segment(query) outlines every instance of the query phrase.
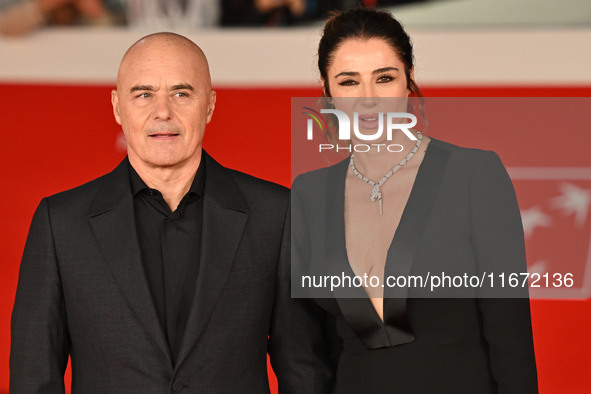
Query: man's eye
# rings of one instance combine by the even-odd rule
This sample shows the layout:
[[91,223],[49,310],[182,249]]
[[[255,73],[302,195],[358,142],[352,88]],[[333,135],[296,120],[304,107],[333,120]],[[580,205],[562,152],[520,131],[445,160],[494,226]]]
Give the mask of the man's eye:
[[355,80],[349,79],[339,82],[340,87],[341,86],[352,86],[357,84],[357,82]]
[[185,92],[177,92],[174,94],[178,97],[188,97],[188,94]]
[[144,92],[139,94],[135,97],[142,98],[147,98],[151,97],[151,94],[148,92]]

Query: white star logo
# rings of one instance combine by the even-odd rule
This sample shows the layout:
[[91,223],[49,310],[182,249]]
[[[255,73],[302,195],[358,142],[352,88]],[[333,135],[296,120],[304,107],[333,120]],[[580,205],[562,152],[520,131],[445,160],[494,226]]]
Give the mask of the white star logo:
[[566,183],[561,183],[559,187],[562,193],[562,195],[556,197],[551,200],[551,204],[554,208],[562,210],[565,216],[574,215],[575,224],[579,227],[583,226],[586,220],[591,199],[591,190],[587,189],[583,189],[573,184],[564,182]]
[[525,237],[528,238],[532,233],[535,228],[541,226],[546,227],[550,227],[551,221],[551,217],[543,212],[537,205],[531,208],[521,212],[522,219],[524,232]]

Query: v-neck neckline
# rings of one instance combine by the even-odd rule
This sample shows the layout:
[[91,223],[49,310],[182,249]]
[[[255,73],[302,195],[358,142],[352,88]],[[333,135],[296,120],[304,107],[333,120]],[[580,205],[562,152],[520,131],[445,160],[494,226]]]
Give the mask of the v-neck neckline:
[[[403,208],[401,216],[388,246],[382,274],[382,281],[386,277],[386,273],[388,268],[388,263],[392,261],[391,254],[392,246],[395,244],[396,236],[405,216],[408,216],[407,208],[416,190],[414,186],[422,173],[423,164],[429,155],[429,148],[431,144],[431,140],[430,138],[424,152],[424,157],[419,165],[412,181],[411,190]],[[346,228],[347,222],[345,216],[346,190],[347,180],[346,180],[348,169],[345,172],[345,178],[343,190],[343,216],[342,229],[343,227],[342,241],[345,248],[345,253],[348,270],[347,274],[356,275],[355,270],[353,269],[347,248],[346,237]],[[365,288],[364,291],[377,318],[384,324],[385,316],[384,319],[380,318],[379,313],[373,304]],[[382,316],[384,316],[385,302],[385,293],[382,293]]]
[[[431,139],[416,175],[410,194],[387,252],[384,270],[384,279],[388,276],[408,276],[411,271],[415,255],[432,207],[436,199],[449,152],[439,146],[437,139]],[[377,348],[412,342],[414,338],[407,321],[407,301],[408,289],[404,288],[385,287],[383,302],[383,321],[379,316],[364,288],[347,289],[346,293],[341,289],[336,289],[334,295],[344,317],[368,348]],[[327,222],[326,229],[327,251],[331,251],[327,260],[332,272],[340,272],[346,275],[356,276],[348,260],[345,239],[344,196],[345,182],[348,166],[348,159],[332,167],[327,180],[328,193],[326,202]]]

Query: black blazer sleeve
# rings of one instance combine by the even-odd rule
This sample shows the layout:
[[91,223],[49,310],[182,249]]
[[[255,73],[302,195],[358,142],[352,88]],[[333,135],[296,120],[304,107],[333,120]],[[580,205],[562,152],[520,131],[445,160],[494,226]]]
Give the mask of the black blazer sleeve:
[[31,224],[20,267],[19,279],[11,324],[10,392],[19,394],[48,392],[55,393],[65,392],[64,383],[64,373],[67,364],[70,347],[70,342],[66,318],[66,311],[56,254],[54,248],[48,200],[43,199],[37,209]]
[[[512,183],[499,157],[494,152],[486,152],[475,165],[471,185],[471,205],[470,209],[472,232],[472,242],[476,260],[480,272],[500,274],[523,273],[527,272],[523,231],[518,205]],[[506,288],[499,294],[500,282],[496,280],[494,294],[516,298],[496,298],[484,297],[479,300],[484,334],[489,347],[489,354],[491,369],[498,386],[498,392],[502,394],[525,394],[538,392],[537,379],[528,294],[527,287],[512,289]]]
[[268,351],[271,358],[271,362],[278,379],[279,394],[303,393],[318,394],[331,393],[333,384],[333,369],[328,357],[328,345],[324,330],[326,326],[324,311],[315,303],[309,299],[291,297],[291,214],[288,210],[284,230],[278,274],[272,324],[270,334]]

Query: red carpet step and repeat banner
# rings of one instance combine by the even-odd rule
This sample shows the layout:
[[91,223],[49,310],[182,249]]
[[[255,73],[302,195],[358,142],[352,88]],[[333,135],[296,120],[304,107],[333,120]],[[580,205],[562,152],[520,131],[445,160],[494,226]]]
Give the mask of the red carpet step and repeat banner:
[[[110,97],[119,60],[125,49],[145,32],[64,29],[44,32],[24,39],[0,40],[0,157],[2,161],[0,216],[4,219],[0,241],[4,256],[0,271],[0,393],[8,390],[8,361],[10,345],[10,318],[18,275],[19,264],[31,217],[41,198],[78,185],[110,171],[125,155],[125,140],[113,118]],[[500,155],[514,182],[524,222],[529,268],[542,272],[556,266],[577,267],[577,284],[591,280],[591,154],[591,115],[578,102],[568,114],[554,112],[551,106],[540,112],[536,121],[522,123],[518,130],[507,133],[499,119],[454,119],[458,126],[429,130],[427,135],[459,145],[494,150]],[[206,130],[205,147],[221,164],[288,186],[290,182],[290,98],[319,96],[314,50],[318,40],[318,28],[289,31],[203,31],[189,36],[204,48],[209,59],[218,100],[212,122]],[[591,97],[591,56],[587,47],[591,39],[591,30],[556,31],[512,31],[412,32],[418,56],[416,75],[427,97]],[[537,299],[531,301],[536,354],[541,394],[591,392],[591,374],[587,371],[591,358],[591,293],[581,294],[565,299]],[[552,123],[562,125],[553,130],[539,126],[552,117]],[[269,368],[272,391],[276,393],[276,382]]]

